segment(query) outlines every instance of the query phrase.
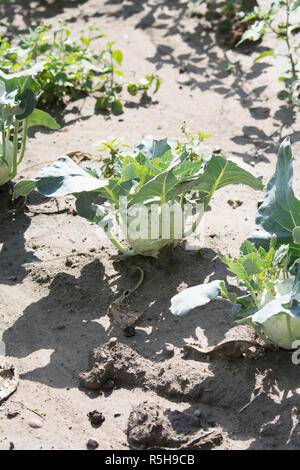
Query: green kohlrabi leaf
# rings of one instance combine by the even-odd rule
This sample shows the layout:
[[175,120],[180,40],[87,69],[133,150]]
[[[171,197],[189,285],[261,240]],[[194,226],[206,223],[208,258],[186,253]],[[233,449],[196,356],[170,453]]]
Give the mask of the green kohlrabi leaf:
[[171,148],[167,141],[167,138],[161,140],[157,140],[153,139],[150,137],[145,137],[141,143],[141,144],[137,146],[137,150],[140,152],[144,155],[145,155],[148,160],[152,160],[158,158],[160,158],[168,152],[170,153],[171,152]]
[[276,287],[277,295],[255,313],[249,317],[255,323],[262,325],[263,331],[266,336],[278,346],[288,349],[293,348],[293,341],[300,339],[300,260],[294,265],[295,275],[294,279],[281,280]]
[[38,109],[34,109],[32,113],[30,114],[28,122],[28,127],[37,126],[35,125],[42,126],[55,130],[60,129],[60,125],[46,112]]
[[215,299],[219,295],[220,291],[220,285],[221,281],[216,280],[209,283],[195,286],[188,288],[184,290],[178,294],[172,297],[171,301],[171,305],[170,309],[172,314],[179,316],[187,314],[191,310],[197,307],[202,306],[206,304]]
[[42,195],[49,196],[63,196],[65,195],[95,190],[107,185],[109,181],[92,176],[88,171],[81,168],[72,161],[69,157],[66,156],[61,158],[56,162],[47,166],[40,170],[35,180],[37,188]]
[[132,204],[136,204],[141,203],[148,200],[153,199],[161,200],[162,202],[166,202],[171,199],[178,194],[182,192],[182,188],[178,186],[180,181],[174,176],[173,172],[167,170],[162,173],[160,173],[151,179],[143,185],[137,193],[133,196]]
[[193,188],[195,190],[205,193],[208,200],[210,200],[214,192],[219,189],[231,184],[244,184],[256,190],[263,190],[263,185],[260,177],[256,177],[252,167],[242,162],[237,162],[232,160],[226,159],[220,155],[212,155],[210,159],[206,163],[202,173],[197,180]]
[[232,273],[233,272],[237,276],[239,280],[246,280],[250,279],[254,276],[262,272],[264,268],[263,266],[263,262],[261,258],[258,253],[250,253],[245,256],[238,258],[234,260],[230,258],[225,258],[222,260],[226,263]]
[[89,192],[83,192],[78,195],[76,201],[76,208],[78,215],[85,218],[91,222],[97,223],[103,218],[103,214],[99,214],[98,205],[96,204],[102,205],[105,201],[105,199],[99,197],[99,193],[91,191]]
[[26,181],[22,181],[15,185],[14,189],[14,193],[13,195],[14,199],[16,199],[21,196],[27,197],[36,187],[36,185],[35,181],[31,180],[24,180]]
[[0,81],[3,81],[5,83],[7,92],[12,92],[17,89],[22,93],[26,89],[36,90],[38,87],[37,83],[34,81],[34,77],[43,70],[44,64],[40,63],[36,63],[32,68],[28,69],[12,74],[6,74],[0,70]]
[[[109,181],[92,176],[88,171],[87,171],[76,165],[68,156],[64,156],[52,164],[48,165],[40,170],[35,180],[35,185],[41,194],[48,196],[64,196],[70,194],[79,193],[85,191],[92,191],[107,185]],[[24,185],[25,181],[15,185],[14,194],[25,195],[26,189]]]
[[293,176],[292,155],[290,140],[287,136],[281,145],[278,154],[277,166],[275,172],[267,186],[265,198],[257,213],[255,223],[255,231],[247,238],[256,246],[261,246],[268,247],[272,236],[276,235],[279,244],[292,244],[293,240],[293,231],[295,227],[300,225],[300,201],[295,197],[292,186]]
[[19,120],[22,120],[29,116],[33,111],[35,107],[37,104],[37,99],[34,92],[30,89],[25,89],[18,97],[19,103],[20,113],[16,114],[16,118]]
[[295,227],[293,231],[293,238],[294,242],[300,245],[300,226],[296,227]]

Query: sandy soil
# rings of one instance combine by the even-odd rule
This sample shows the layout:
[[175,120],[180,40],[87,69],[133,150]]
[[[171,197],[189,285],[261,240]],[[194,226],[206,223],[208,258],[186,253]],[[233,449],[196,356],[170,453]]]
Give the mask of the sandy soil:
[[[253,339],[253,332],[246,326],[235,326],[227,303],[217,303],[194,311],[187,317],[174,319],[169,310],[170,299],[178,290],[208,280],[227,278],[229,285],[234,281],[217,257],[217,251],[237,253],[240,244],[252,229],[258,201],[264,196],[240,185],[217,192],[205,219],[202,256],[181,246],[171,256],[156,260],[138,257],[128,260],[119,257],[116,250],[97,228],[74,214],[71,200],[60,200],[60,215],[54,201],[45,201],[35,195],[30,196],[26,210],[14,219],[4,219],[6,199],[2,193],[0,203],[0,332],[10,357],[17,363],[20,370],[19,390],[0,406],[0,449],[9,449],[11,441],[16,449],[85,449],[89,438],[97,439],[100,449],[119,449],[155,447],[237,449],[295,449],[300,447],[299,405],[300,399],[300,369],[291,363],[291,354],[285,351],[269,353],[257,358],[213,358],[197,361],[182,357],[182,349],[187,342],[199,342],[203,346],[213,346],[225,339]],[[124,69],[128,74],[134,69],[141,76],[148,72],[158,72],[162,79],[161,89],[151,104],[141,107],[136,100],[127,103],[124,114],[107,119],[94,113],[94,97],[68,102],[65,109],[58,109],[53,113],[62,126],[61,131],[49,132],[39,129],[31,132],[27,152],[18,177],[33,177],[39,168],[64,153],[79,150],[92,153],[96,164],[99,157],[94,143],[110,136],[119,136],[130,145],[138,144],[145,135],[179,138],[181,123],[186,120],[191,131],[215,134],[206,144],[211,151],[216,144],[227,154],[255,164],[256,171],[267,181],[274,170],[278,146],[285,136],[291,135],[295,157],[300,153],[299,116],[276,97],[281,86],[277,79],[286,65],[283,60],[252,64],[253,58],[266,47],[273,46],[272,38],[266,37],[261,44],[237,50],[226,46],[205,17],[187,15],[185,2],[96,0],[76,1],[24,1],[0,5],[0,16],[11,25],[11,33],[26,32],[33,21],[47,20],[51,25],[68,18],[74,33],[84,25],[95,24],[124,51]],[[112,326],[107,312],[110,303],[126,289],[133,287],[137,280],[136,265],[145,269],[145,281],[131,300],[132,308],[143,313],[137,324],[135,337],[126,337]],[[94,365],[96,355],[90,352],[102,345],[111,354],[115,372],[105,378],[111,381],[99,390],[88,390],[79,383],[79,375]],[[106,418],[100,427],[92,427],[87,414],[96,409]],[[300,195],[300,159],[295,158],[295,192]],[[175,355],[167,359],[162,352],[165,342],[175,345]],[[222,69],[228,59],[238,68],[236,74],[228,74]],[[106,344],[113,336],[119,339],[112,347]],[[32,428],[32,420],[39,420],[42,427]],[[242,202],[235,209],[229,200]]]

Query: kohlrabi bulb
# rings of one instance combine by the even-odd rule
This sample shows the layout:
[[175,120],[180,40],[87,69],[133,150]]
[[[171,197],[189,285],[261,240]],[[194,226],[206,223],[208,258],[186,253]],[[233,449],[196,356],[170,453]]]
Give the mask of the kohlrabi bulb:
[[[263,332],[273,343],[282,348],[289,349],[293,349],[293,342],[296,340],[300,340],[300,318],[296,318],[286,313],[278,313],[267,320],[262,324]],[[285,295],[291,292],[292,288],[293,288],[294,278],[291,278],[279,281],[275,288],[276,292],[276,297]],[[267,296],[262,296],[260,308],[262,307],[270,301],[273,300]],[[295,300],[300,301],[300,293],[296,295]]]
[[154,256],[158,256],[160,250],[167,245],[177,246],[184,237],[184,213],[179,203],[175,201],[174,203],[169,202],[162,205],[157,203],[147,204],[141,204],[130,207],[127,213],[127,222],[123,219],[121,225],[127,229],[124,234],[126,240],[133,250],[144,255]]
[[3,155],[3,150],[2,141],[0,141],[0,187],[6,183],[9,179],[11,172],[13,164],[13,146],[12,142],[8,141],[6,141],[6,162],[1,158]]
[[275,315],[268,319],[262,326],[264,334],[275,344],[280,347],[286,349],[293,349],[293,342],[296,340],[300,340],[300,319],[293,317],[286,313]]

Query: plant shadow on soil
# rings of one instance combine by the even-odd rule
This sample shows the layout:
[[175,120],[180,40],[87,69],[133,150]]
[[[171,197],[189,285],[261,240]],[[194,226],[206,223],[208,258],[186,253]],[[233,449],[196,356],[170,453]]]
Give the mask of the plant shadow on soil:
[[[299,373],[296,366],[292,364],[290,353],[275,351],[260,359],[248,360],[243,359],[227,360],[215,360],[210,363],[209,368],[210,375],[201,382],[201,388],[205,391],[200,400],[200,407],[204,418],[215,423],[228,433],[231,439],[243,440],[254,439],[247,449],[282,449],[299,448],[300,442],[300,425],[296,424],[299,406]],[[183,412],[192,416],[195,408],[200,408],[195,404],[191,404]],[[201,364],[196,363],[199,367],[199,374],[201,370]]]
[[[77,8],[80,6],[85,4],[88,0],[64,0],[63,2],[60,0],[40,0],[37,5],[35,4],[34,8],[28,8],[28,0],[14,0],[13,2],[7,1],[0,4],[0,12],[2,21],[10,26],[8,26],[7,36],[13,39],[15,34],[25,34],[35,21],[38,22],[43,18],[45,20],[49,19],[63,13],[66,8]],[[14,26],[14,22],[16,15],[20,15],[27,29],[21,29],[20,27]]]
[[[300,442],[300,426],[296,424],[299,405],[299,377],[295,370],[296,366],[292,365],[290,355],[285,352],[276,351],[261,359],[247,360],[243,358],[231,360],[217,359],[210,362],[208,371],[203,371],[203,364],[197,362],[194,366],[198,373],[202,394],[196,401],[189,400],[189,406],[180,412],[176,410],[168,408],[163,411],[163,415],[168,418],[169,424],[176,432],[178,425],[178,420],[183,429],[188,423],[190,435],[192,433],[191,418],[195,416],[195,410],[201,413],[200,427],[204,430],[221,429],[222,434],[226,433],[230,439],[240,441],[253,440],[247,449],[284,449],[299,448]],[[185,368],[185,372],[191,381],[193,377],[187,373],[192,368],[189,360]],[[143,431],[147,438],[151,437],[151,433]],[[186,401],[184,397],[178,397],[178,401]],[[183,363],[179,366],[181,371]],[[150,403],[150,407],[156,407]],[[148,429],[152,428],[148,424]]]
[[[85,121],[91,118],[95,114],[94,112],[88,115],[83,115],[82,111],[88,97],[86,95],[84,98],[80,97],[72,100],[70,97],[66,98],[65,101],[60,101],[53,103],[50,105],[44,106],[42,103],[38,105],[38,108],[43,110],[49,113],[55,120],[60,126],[60,128],[58,131],[49,129],[49,128],[42,126],[35,126],[30,128],[27,135],[31,138],[35,137],[36,133],[51,134],[55,135],[56,132],[62,131],[66,131],[68,127],[80,121]],[[68,106],[73,103],[72,107]]]
[[[169,311],[170,298],[177,293],[177,288],[183,281],[188,286],[200,283],[209,275],[209,280],[223,277],[224,268],[213,250],[207,250],[201,259],[178,248],[170,261],[153,260],[142,257],[133,257],[128,260],[116,260],[116,274],[108,278],[100,258],[80,267],[79,276],[72,274],[72,266],[69,271],[51,275],[39,264],[32,264],[31,276],[36,283],[47,284],[49,294],[37,302],[30,305],[24,310],[24,314],[4,333],[3,338],[7,345],[9,355],[21,358],[41,349],[53,349],[51,361],[45,368],[35,370],[26,374],[23,378],[48,384],[53,387],[76,386],[78,373],[86,368],[88,354],[90,350],[107,341],[110,336],[118,335],[121,341],[131,345],[136,339],[142,347],[140,353],[149,358],[157,358],[157,351],[161,350],[166,340],[179,347],[184,346],[183,334],[197,341],[196,328],[200,325],[204,330],[210,345],[223,339],[226,332],[232,325],[223,305],[213,305],[206,309],[200,309],[200,313],[194,313],[188,318],[174,318]],[[110,303],[122,294],[123,290],[134,287],[137,280],[136,266],[141,266],[145,273],[144,283],[132,297],[130,306],[143,314],[136,326],[136,337],[126,338],[121,331],[109,325],[106,329],[97,321],[106,315]],[[62,364],[71,372],[71,376],[57,373]],[[153,329],[152,335],[145,331],[146,326]],[[214,321],[218,323],[218,331],[211,325]],[[117,294],[113,294],[112,287],[116,290]]]
[[22,211],[18,212],[15,216],[8,212],[12,210],[10,190],[9,186],[6,185],[0,189],[0,269],[0,282],[3,284],[8,284],[12,285],[23,281],[27,274],[26,270],[23,265],[30,262],[37,261],[38,259],[33,252],[28,252],[25,247],[25,239],[24,234],[30,225],[31,219]]
[[[300,445],[300,436],[298,428],[293,426],[293,414],[298,405],[299,377],[288,353],[269,353],[263,357],[249,360],[220,358],[199,362],[183,359],[177,355],[171,360],[165,360],[158,354],[166,340],[179,348],[184,347],[184,338],[188,337],[197,341],[196,329],[199,325],[204,331],[209,345],[219,343],[232,326],[228,305],[224,303],[214,304],[197,309],[188,316],[175,320],[168,310],[171,296],[175,294],[179,285],[184,282],[189,286],[202,282],[208,277],[212,280],[226,276],[224,267],[213,250],[207,249],[202,257],[186,252],[179,246],[173,256],[156,260],[140,257],[124,258],[116,257],[114,263],[117,273],[107,278],[104,266],[98,258],[81,266],[79,276],[66,272],[60,272],[48,280],[49,294],[39,301],[28,306],[21,317],[3,335],[9,355],[22,359],[38,350],[43,358],[43,350],[52,350],[50,361],[46,366],[21,374],[22,379],[46,384],[55,388],[76,387],[78,383],[78,374],[87,369],[88,353],[116,334],[114,330],[110,331],[95,320],[106,315],[108,307],[112,300],[112,285],[116,286],[118,294],[136,283],[135,266],[141,266],[145,273],[145,281],[132,300],[135,309],[144,308],[144,315],[138,320],[135,337],[127,338],[117,331],[120,342],[131,347],[133,342],[139,361],[137,369],[153,367],[154,373],[158,375],[162,365],[172,372],[172,360],[175,374],[183,368],[189,380],[199,392],[194,397],[183,388],[175,393],[164,388],[162,379],[157,379],[160,385],[154,389],[159,395],[166,396],[173,402],[192,402],[185,412],[190,413],[195,407],[194,403],[201,403],[210,418],[216,421],[226,432],[235,434],[240,439],[256,438],[252,445],[255,449],[263,436],[264,445],[276,446],[280,437],[283,449],[291,443]],[[46,282],[38,266],[34,274],[35,282]],[[150,326],[154,329],[150,335],[142,328]],[[130,389],[130,382],[125,381],[119,386]]]
[[[226,40],[226,35],[216,33],[218,19],[213,12],[209,12],[205,15],[199,15],[199,20],[194,29],[186,31],[182,26],[184,20],[188,14],[187,5],[175,0],[168,2],[168,9],[164,8],[165,2],[155,2],[155,6],[141,0],[126,2],[115,0],[108,0],[106,4],[119,5],[121,7],[110,14],[113,16],[127,18],[145,12],[145,14],[134,27],[141,29],[161,29],[165,30],[166,43],[159,44],[154,56],[148,58],[147,60],[155,65],[158,72],[166,63],[179,71],[178,84],[182,87],[188,87],[192,91],[197,88],[203,91],[210,90],[222,95],[223,100],[230,99],[236,96],[243,107],[248,109],[253,119],[259,122],[259,127],[252,126],[250,134],[249,129],[245,129],[243,136],[231,139],[237,144],[243,145],[250,142],[266,153],[274,153],[278,142],[284,138],[285,129],[289,127],[296,122],[296,113],[292,106],[284,104],[276,111],[272,117],[276,123],[277,128],[270,137],[261,130],[261,122],[270,117],[271,109],[266,105],[263,94],[268,85],[260,86],[250,89],[249,84],[273,65],[262,62],[253,64],[251,70],[246,72],[241,69],[239,60],[233,63],[236,69],[232,80],[225,80],[230,75],[224,68],[228,60],[227,51],[233,48]],[[183,42],[188,44],[190,52],[176,56],[176,49],[170,46],[170,36],[180,35]],[[244,44],[234,51],[240,54],[249,54],[249,49],[253,50],[258,55],[267,50],[263,45],[249,42]],[[232,152],[237,156],[243,158],[248,164],[254,157],[241,152]],[[222,57],[218,56],[211,48],[212,44],[216,44],[222,53]],[[268,158],[257,155],[256,161],[269,162]],[[158,14],[160,8],[164,7],[163,13]],[[209,25],[204,20],[206,15]],[[174,26],[169,26],[171,21]]]
[[[273,66],[266,63],[255,63],[250,71],[242,72],[238,59],[234,64],[236,68],[233,80],[225,80],[229,73],[224,70],[224,66],[228,61],[227,52],[230,47],[224,43],[224,38],[202,24],[200,18],[194,30],[184,32],[180,26],[187,14],[187,6],[176,0],[168,2],[168,11],[164,10],[163,14],[157,15],[158,10],[163,7],[166,2],[161,2],[150,5],[146,2],[140,0],[125,4],[121,1],[111,0],[106,4],[120,5],[119,9],[109,15],[127,18],[145,10],[145,16],[134,26],[141,29],[152,28],[165,29],[166,44],[158,44],[155,55],[146,59],[156,66],[157,71],[167,63],[179,71],[178,84],[182,87],[188,87],[192,91],[197,88],[203,91],[210,90],[222,95],[222,99],[231,99],[236,96],[243,107],[248,109],[253,119],[260,122],[259,126],[245,126],[243,135],[232,138],[233,142],[238,145],[246,145],[250,143],[265,153],[275,154],[277,144],[284,136],[285,129],[295,123],[296,115],[292,107],[284,104],[280,108],[272,117],[277,124],[277,129],[268,137],[260,128],[261,122],[270,117],[271,110],[261,97],[267,86],[259,86],[250,90],[249,83],[261,74],[264,70]],[[55,104],[47,109],[59,123],[63,127],[69,126],[80,119],[85,120],[92,116],[82,116],[82,111],[86,98],[79,98],[72,109],[67,109],[61,104]],[[36,13],[39,18],[56,15],[65,8],[78,7],[86,2],[85,0],[73,2],[64,2],[64,8],[57,1],[51,2],[42,2]],[[170,46],[169,37],[178,34],[188,45],[190,52],[176,56],[176,50]],[[265,47],[251,43],[236,50],[243,55],[251,48],[259,54],[265,51]],[[13,19],[14,13],[10,4],[3,4],[4,16]],[[247,163],[253,162],[253,155],[246,155],[242,152],[232,152],[236,156],[241,158]],[[148,106],[147,102],[135,102],[127,101],[124,106],[128,108]],[[37,131],[47,133],[52,131],[39,127],[29,131],[32,137]],[[216,44],[224,56],[220,57],[211,49],[212,43]],[[256,155],[255,162],[269,162],[268,157]],[[92,15],[82,16],[86,21],[90,21],[91,16],[99,16],[99,12],[95,11]],[[33,18],[28,19],[24,18],[26,24],[31,24]],[[152,101],[151,105],[156,105],[157,101]],[[175,26],[170,26],[171,19]],[[71,119],[67,121],[68,113]],[[24,7],[22,14],[26,11]],[[22,1],[18,4],[23,5]]]

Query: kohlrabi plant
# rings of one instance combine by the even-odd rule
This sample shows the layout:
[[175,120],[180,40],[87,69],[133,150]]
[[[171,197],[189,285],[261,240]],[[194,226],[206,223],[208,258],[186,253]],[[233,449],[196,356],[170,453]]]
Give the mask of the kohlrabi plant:
[[[298,93],[296,87],[299,80],[299,53],[300,45],[299,36],[293,34],[300,31],[300,23],[299,19],[300,9],[300,4],[299,0],[275,0],[267,11],[263,11],[259,6],[255,7],[253,11],[244,17],[243,21],[254,21],[249,29],[243,35],[238,45],[246,41],[255,41],[260,40],[265,33],[272,33],[279,40],[285,42],[285,53],[282,54],[270,49],[263,52],[253,60],[256,62],[270,56],[278,56],[280,61],[282,56],[286,57],[289,64],[289,68],[284,75],[279,77],[279,81],[283,82],[287,95],[291,100],[293,92]],[[295,99],[294,104],[300,101]]]
[[257,332],[263,339],[283,348],[292,349],[294,341],[300,339],[300,202],[294,195],[292,185],[293,172],[291,148],[289,138],[285,138],[279,149],[276,171],[267,186],[265,200],[258,210],[255,229],[248,239],[241,245],[239,257],[234,259],[230,256],[221,256],[222,261],[226,264],[229,270],[236,275],[238,287],[246,292],[240,298],[234,293],[229,292],[223,281],[215,280],[210,283],[192,287],[185,290],[173,297],[171,301],[171,312],[175,315],[184,315],[197,306],[204,305],[215,299],[229,300],[233,305],[233,314],[240,317],[239,322],[247,322],[255,328]]
[[[175,151],[168,143],[167,139],[158,140],[146,137],[136,149],[124,152],[115,159],[113,176],[105,179],[100,171],[78,167],[67,155],[42,169],[34,180],[21,182],[15,186],[15,197],[27,195],[34,189],[47,196],[55,196],[75,195],[78,214],[92,222],[98,223],[109,237],[112,243],[122,252],[128,255],[139,254],[156,257],[162,248],[168,245],[175,246],[184,238],[195,231],[215,191],[230,184],[245,184],[256,190],[263,190],[262,180],[253,174],[253,169],[247,165],[241,165],[220,155],[211,155],[205,158],[201,157],[197,160],[190,158],[190,153],[186,147]],[[120,238],[127,242],[128,247],[123,246],[113,231],[114,227],[121,231]]]
[[6,74],[0,71],[0,124],[1,128],[0,143],[0,187],[11,180],[16,176],[18,166],[23,159],[26,145],[27,133],[30,126],[41,125],[54,129],[58,129],[59,125],[53,120],[49,114],[36,108],[40,89],[33,77],[42,70],[43,66],[38,64],[34,68],[21,72],[13,74]]
[[273,236],[276,236],[278,245],[289,245],[290,251],[291,263],[300,257],[300,248],[297,242],[299,233],[300,219],[300,202],[295,196],[293,189],[293,159],[290,139],[287,137],[281,144],[278,152],[276,168],[274,174],[267,185],[265,198],[263,203],[259,208],[256,217],[254,230],[248,238],[256,247],[262,246],[267,249]]
[[134,96],[138,93],[144,95],[153,87],[153,95],[157,92],[160,86],[160,78],[156,75],[149,75],[135,82],[123,82],[124,75],[120,68],[123,61],[123,53],[114,47],[114,41],[93,48],[92,43],[97,40],[106,37],[101,31],[92,25],[80,31],[79,37],[73,37],[66,21],[60,21],[57,29],[52,32],[50,26],[44,23],[29,29],[29,34],[21,37],[21,45],[12,47],[7,41],[2,40],[0,44],[0,70],[7,71],[12,69],[16,71],[23,70],[33,66],[38,62],[44,62],[44,68],[37,74],[36,79],[40,86],[42,91],[40,99],[44,104],[49,105],[62,100],[66,95],[70,95],[74,98],[78,97],[79,93],[96,93],[97,99],[95,106],[97,110],[119,114],[123,112],[123,107],[120,97],[123,89],[127,89],[129,95]]

